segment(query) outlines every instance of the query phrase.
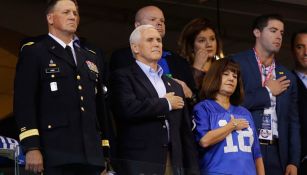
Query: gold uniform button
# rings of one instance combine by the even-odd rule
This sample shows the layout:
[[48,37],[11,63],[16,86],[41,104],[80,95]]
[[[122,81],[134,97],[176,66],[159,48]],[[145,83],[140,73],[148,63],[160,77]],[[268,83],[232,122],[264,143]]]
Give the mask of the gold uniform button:
[[53,74],[52,73],[51,78],[54,78],[56,76]]
[[84,99],[84,97],[82,96],[80,98],[82,102]]
[[78,87],[79,90],[82,90],[82,86],[80,84]]
[[51,129],[53,127],[50,125],[48,125],[48,129]]
[[81,79],[80,75],[77,75],[77,80],[80,80]]
[[81,107],[81,111],[85,112],[83,111],[85,111],[84,107]]

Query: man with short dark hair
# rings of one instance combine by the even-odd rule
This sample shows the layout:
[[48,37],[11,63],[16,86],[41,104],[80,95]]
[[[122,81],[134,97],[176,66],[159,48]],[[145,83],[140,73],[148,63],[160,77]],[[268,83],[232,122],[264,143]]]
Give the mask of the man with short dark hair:
[[[104,168],[104,158],[101,138],[102,122],[105,119],[103,85],[102,80],[100,61],[95,51],[83,47],[81,43],[77,41],[75,33],[79,23],[79,14],[77,4],[75,0],[53,0],[48,3],[47,13],[46,16],[48,24],[49,34],[38,39],[34,42],[27,42],[21,47],[20,56],[16,68],[16,75],[14,89],[14,112],[20,132],[19,136],[22,147],[26,153],[26,170],[36,173],[43,173],[47,175],[80,174],[95,175],[100,174]],[[103,143],[108,144],[106,139]]]
[[299,121],[297,107],[297,91],[296,80],[293,74],[285,68],[277,63],[275,56],[278,53],[282,43],[284,28],[284,22],[282,16],[275,14],[268,14],[257,17],[254,21],[252,28],[255,39],[255,44],[254,48],[244,52],[239,53],[233,56],[234,61],[240,64],[245,93],[245,99],[243,104],[252,114],[256,127],[259,131],[258,135],[264,162],[266,174],[273,175],[296,175],[299,162],[300,152]]
[[297,80],[298,92],[298,104],[300,123],[302,127],[301,128],[301,162],[299,170],[300,175],[304,175],[307,174],[307,28],[294,33],[291,40],[291,45],[293,56],[295,63],[295,68],[293,72],[296,76]]

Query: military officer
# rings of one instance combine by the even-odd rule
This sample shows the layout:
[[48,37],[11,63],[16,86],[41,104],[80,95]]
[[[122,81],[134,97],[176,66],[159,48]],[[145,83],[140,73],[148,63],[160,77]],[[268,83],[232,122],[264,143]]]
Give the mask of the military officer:
[[104,168],[104,158],[102,144],[108,147],[108,140],[101,141],[102,125],[105,120],[104,91],[107,89],[103,87],[102,78],[101,61],[95,51],[82,46],[80,42],[76,42],[76,32],[79,21],[78,7],[76,0],[49,0],[46,13],[48,25],[49,34],[41,38],[35,42],[27,42],[21,48],[18,62],[16,68],[16,74],[14,88],[14,112],[18,126],[20,129],[20,138],[21,144],[26,152],[26,170],[36,173],[40,173],[56,175],[61,174],[99,174]]

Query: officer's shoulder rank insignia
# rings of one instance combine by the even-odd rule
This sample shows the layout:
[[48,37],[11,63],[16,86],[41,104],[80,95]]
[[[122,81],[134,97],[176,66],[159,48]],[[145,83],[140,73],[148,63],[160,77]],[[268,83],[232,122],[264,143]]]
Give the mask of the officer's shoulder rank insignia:
[[90,70],[98,74],[99,72],[97,68],[96,64],[88,60],[87,59],[86,63]]
[[26,46],[30,46],[36,43],[32,42],[28,42],[24,44],[23,44],[20,50],[22,51],[22,49]]

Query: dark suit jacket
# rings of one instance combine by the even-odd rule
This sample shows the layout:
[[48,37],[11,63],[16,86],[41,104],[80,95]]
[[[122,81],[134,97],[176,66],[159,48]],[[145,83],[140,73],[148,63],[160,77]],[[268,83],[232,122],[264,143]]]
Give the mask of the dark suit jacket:
[[[278,64],[276,64],[275,73],[276,71],[276,79],[284,75],[291,81],[290,87],[284,92],[276,97],[277,104],[276,109],[278,121],[279,149],[280,156],[282,165],[285,171],[286,164],[293,164],[298,166],[299,162],[300,154],[299,121],[298,115],[297,102],[297,89],[296,80],[293,74],[285,68]],[[270,107],[270,100],[269,93],[265,87],[262,87],[261,76],[255,56],[253,49],[248,51],[242,52],[233,56],[232,59],[240,65],[241,73],[244,86],[245,95],[245,99],[243,105],[245,107],[251,112],[257,129],[259,130],[261,127],[264,108]]]
[[[100,166],[104,166],[104,160],[100,134],[102,125],[98,121],[103,121],[104,115],[103,107],[104,103],[104,96],[101,89],[102,85],[101,74],[95,71],[94,65],[100,70],[99,61],[94,53],[79,47],[74,47],[78,62],[78,67],[64,50],[65,49],[49,36],[46,36],[35,43],[31,45],[27,45],[22,48],[16,68],[16,73],[14,91],[14,114],[18,124],[21,134],[20,136],[25,136],[21,141],[23,148],[27,151],[33,149],[40,149],[43,155],[45,166],[54,166],[75,163],[82,163]],[[32,132],[37,130],[38,133]],[[53,85],[53,90],[50,89]]]
[[[196,88],[191,69],[189,63],[183,58],[176,54],[172,52],[170,56],[169,54],[166,58],[170,71],[173,77],[180,80],[185,82],[190,89],[194,92],[195,92]],[[131,50],[128,46],[127,48],[120,49],[113,52],[110,59],[110,70],[111,72],[120,68],[126,67],[130,65],[135,62],[135,59],[132,54]]]
[[[173,110],[170,112],[167,100],[164,98],[159,98],[155,89],[145,74],[137,64],[133,64],[123,69],[116,70],[112,73],[110,82],[111,88],[111,96],[114,114],[118,129],[118,157],[123,160],[126,167],[123,174],[139,174],[143,173],[148,174],[163,174],[165,169],[164,165],[166,164],[167,151],[170,151],[171,155],[172,164],[174,168],[174,174],[180,173],[182,168],[188,169],[197,173],[198,171],[198,165],[195,146],[191,130],[190,121],[186,107],[180,110]],[[167,92],[175,92],[176,95],[183,97],[184,95],[181,86],[171,79],[163,75],[162,78],[164,82]],[[168,135],[167,128],[165,124],[165,119],[169,121],[170,143],[168,145]],[[129,160],[132,161],[129,167]]]
[[296,76],[297,80],[298,92],[298,101],[299,117],[301,126],[301,153],[302,157],[303,157],[307,156],[307,117],[307,89],[301,80],[298,76],[294,70],[293,72]]

